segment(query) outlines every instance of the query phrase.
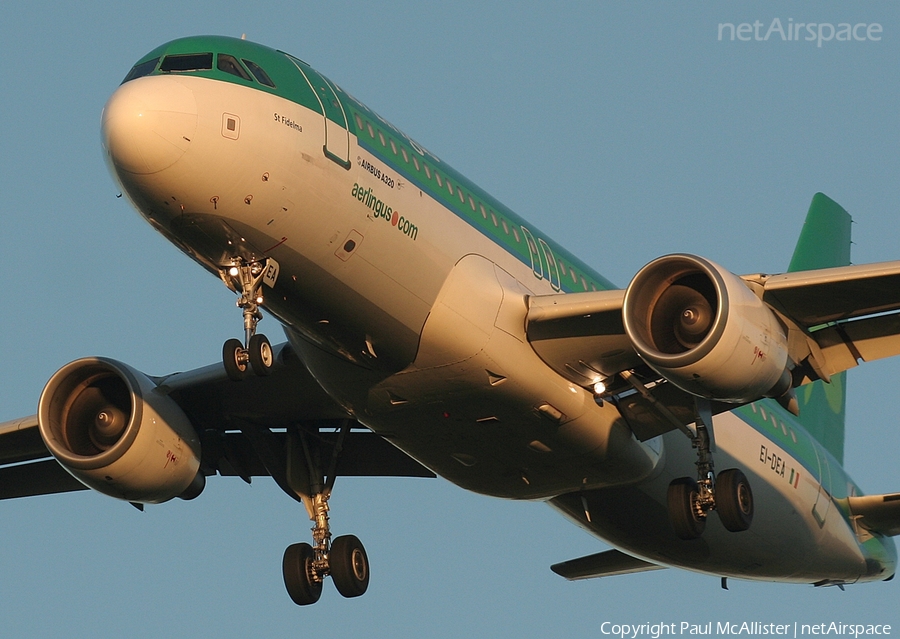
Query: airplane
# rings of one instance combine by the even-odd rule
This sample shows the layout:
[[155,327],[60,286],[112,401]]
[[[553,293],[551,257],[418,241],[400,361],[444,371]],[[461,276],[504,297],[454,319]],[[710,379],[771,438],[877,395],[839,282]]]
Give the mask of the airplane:
[[[506,499],[544,501],[613,549],[550,566],[565,579],[604,577],[676,567],[726,578],[836,586],[894,578],[898,558],[892,537],[900,533],[900,494],[865,495],[843,469],[845,373],[856,364],[900,354],[900,262],[850,266],[850,215],[824,194],[815,194],[787,272],[737,275],[701,256],[674,253],[649,262],[622,290],[300,59],[243,39],[204,36],[175,39],[140,58],[104,106],[100,135],[110,170],[126,198],[150,225],[236,294],[244,333],[222,345],[222,360],[198,369],[154,377],[107,357],[86,357],[65,365],[46,382],[35,415],[0,423],[0,499],[91,489],[137,506],[199,496],[209,476],[268,477],[303,506],[313,524],[312,540],[287,547],[282,566],[286,591],[298,606],[318,602],[327,577],[345,598],[365,594],[371,573],[365,547],[354,534],[332,536],[328,503],[338,476],[442,477],[467,490]],[[273,345],[258,329],[264,312],[281,324],[287,341]]]

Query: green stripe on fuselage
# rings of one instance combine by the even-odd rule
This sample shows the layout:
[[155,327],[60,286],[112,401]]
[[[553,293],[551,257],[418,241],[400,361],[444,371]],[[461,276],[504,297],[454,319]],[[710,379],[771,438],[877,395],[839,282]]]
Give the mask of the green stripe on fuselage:
[[[532,255],[521,227],[529,229],[536,241],[546,243],[559,270],[559,288],[566,292],[613,289],[614,285],[572,254],[540,232],[473,183],[423,148],[332,82],[332,86],[347,115],[349,132],[356,135],[360,146],[488,238],[522,263],[532,267]],[[301,67],[321,76],[305,63],[280,51],[241,39],[218,36],[195,36],[176,40],[160,46],[140,59],[138,64],[170,55],[213,52],[229,54],[239,59],[247,59],[261,66],[275,83],[274,88],[218,70],[214,63],[212,69],[179,73],[237,84],[282,97],[322,115],[323,111],[320,101],[292,59]],[[417,171],[412,158],[414,153],[421,165]],[[362,131],[357,124],[356,115],[364,120]],[[441,176],[442,185],[438,186],[434,171]],[[372,124],[374,135],[370,135],[366,123]],[[540,247],[535,246],[539,261],[542,255]],[[401,148],[406,151],[409,161],[404,161]],[[429,178],[424,171],[426,164],[432,173]],[[328,117],[343,127],[345,122]],[[445,184],[449,181],[453,190],[452,194]],[[460,188],[465,195],[462,201],[459,197]],[[474,212],[469,197],[476,203]],[[485,206],[486,214],[482,215],[481,206]],[[498,218],[496,226],[491,213]],[[157,69],[152,74],[165,74]],[[381,136],[385,136],[385,144],[381,144]],[[547,271],[552,267],[543,262]]]

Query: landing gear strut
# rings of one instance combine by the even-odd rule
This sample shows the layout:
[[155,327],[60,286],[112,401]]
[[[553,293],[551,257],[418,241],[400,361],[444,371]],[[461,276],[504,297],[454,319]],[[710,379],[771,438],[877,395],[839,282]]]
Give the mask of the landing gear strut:
[[327,481],[321,472],[318,456],[304,433],[296,433],[291,440],[293,444],[289,449],[289,460],[298,459],[293,455],[302,454],[306,464],[288,472],[288,481],[300,496],[314,525],[312,529],[313,545],[305,543],[293,544],[286,549],[283,559],[283,571],[285,586],[292,600],[299,605],[313,604],[320,598],[325,577],[330,575],[339,593],[346,598],[358,597],[366,592],[369,581],[369,564],[366,552],[360,540],[354,535],[339,536],[332,541],[328,513],[328,501],[331,495],[335,479],[335,471],[343,440],[352,424],[348,419],[343,426],[333,451]]
[[277,277],[277,264],[270,258],[247,263],[241,258],[236,258],[231,267],[222,273],[222,278],[229,287],[241,293],[236,305],[243,310],[245,338],[243,343],[237,339],[228,339],[223,346],[223,363],[228,377],[236,381],[243,379],[249,367],[256,375],[263,376],[268,375],[271,370],[274,359],[271,344],[265,336],[256,332],[257,325],[263,316],[258,305],[263,304],[262,283],[268,279],[274,281],[273,270]]
[[725,528],[733,533],[749,529],[753,516],[753,497],[749,482],[740,469],[728,469],[716,475],[712,455],[715,449],[712,425],[712,413],[709,401],[697,399],[696,433],[692,438],[692,445],[697,451],[697,480],[687,477],[676,479],[669,485],[667,498],[670,521],[677,537],[687,540],[699,538],[703,533],[709,512],[716,509]]

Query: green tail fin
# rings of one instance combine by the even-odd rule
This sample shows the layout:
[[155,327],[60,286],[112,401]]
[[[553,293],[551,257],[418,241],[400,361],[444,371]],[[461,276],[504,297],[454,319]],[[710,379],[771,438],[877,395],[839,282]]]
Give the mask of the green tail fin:
[[[850,265],[851,228],[851,217],[840,205],[821,193],[817,193],[813,198],[802,230],[788,269],[789,272]],[[830,452],[839,462],[843,463],[845,428],[846,372],[832,376],[830,384],[818,381],[797,389],[800,412],[799,420],[806,430]]]

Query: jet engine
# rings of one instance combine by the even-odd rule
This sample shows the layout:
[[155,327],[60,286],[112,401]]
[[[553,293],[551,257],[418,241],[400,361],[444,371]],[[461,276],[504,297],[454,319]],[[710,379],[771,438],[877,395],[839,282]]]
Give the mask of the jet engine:
[[206,482],[200,471],[200,443],[194,428],[179,406],[170,398],[159,393],[154,382],[140,372],[117,361],[101,358],[85,358],[69,363],[52,376],[42,392],[38,410],[39,430],[47,448],[66,470],[85,485],[107,495],[137,503],[160,503],[177,496],[189,499],[198,496]]
[[623,305],[623,321],[626,332],[642,360],[676,386],[697,396],[726,402],[743,403],[764,397],[780,397],[791,389],[786,328],[775,315],[740,278],[712,262],[693,255],[677,254],[657,258],[639,271],[627,288]]

